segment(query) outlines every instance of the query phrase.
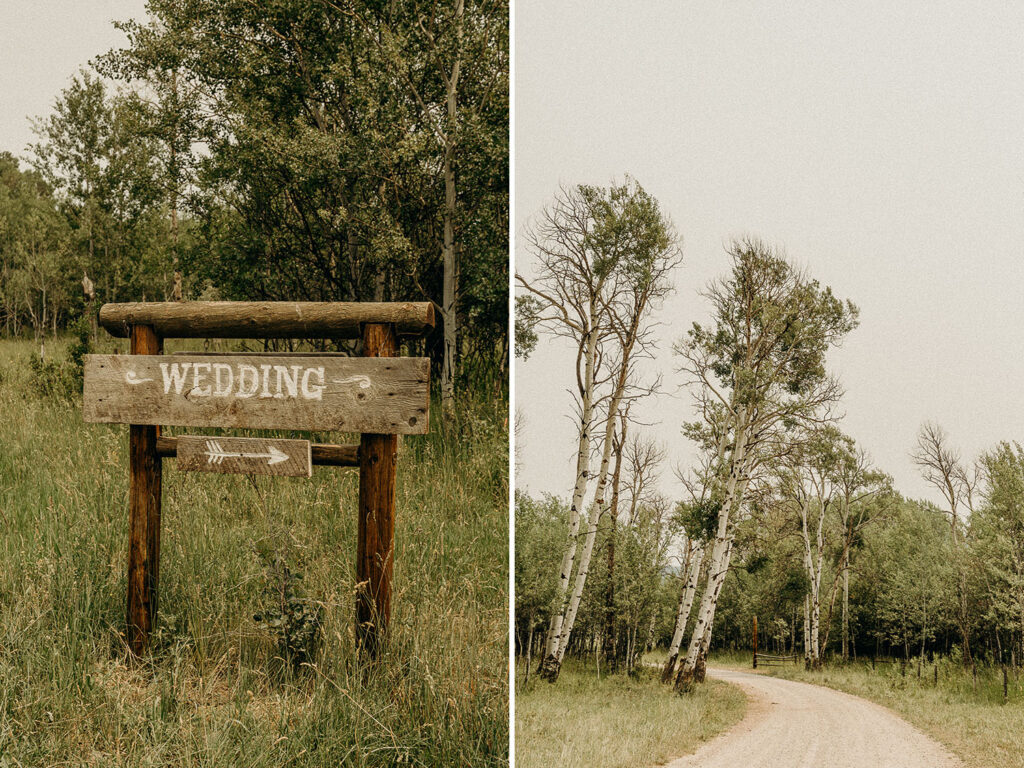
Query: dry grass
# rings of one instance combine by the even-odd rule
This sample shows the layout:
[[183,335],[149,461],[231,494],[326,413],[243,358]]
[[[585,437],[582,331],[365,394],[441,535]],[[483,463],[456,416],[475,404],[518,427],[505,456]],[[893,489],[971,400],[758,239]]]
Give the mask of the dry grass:
[[658,671],[644,669],[636,680],[623,675],[603,676],[598,680],[595,670],[567,660],[555,685],[532,679],[525,690],[516,690],[516,768],[633,768],[663,764],[676,757],[691,753],[702,743],[740,720],[745,710],[745,697],[737,687],[718,681],[710,681],[691,695],[679,696],[657,679]]
[[[357,475],[351,470],[317,469],[312,480],[179,473],[169,461],[164,476],[160,611],[152,658],[130,666],[123,645],[127,527],[127,428],[117,425],[85,425],[77,403],[54,402],[34,394],[27,366],[29,344],[0,341],[0,766],[290,766],[507,766],[507,602],[507,438],[504,402],[461,404],[459,423],[443,430],[437,409],[429,436],[403,439],[399,462],[394,605],[391,637],[383,663],[368,667],[354,653],[353,629]],[[260,611],[268,559],[279,555],[304,576],[300,588],[322,609],[323,637],[317,663],[296,676],[281,664],[276,641],[252,619]],[[314,439],[346,442],[351,436],[320,434]]]

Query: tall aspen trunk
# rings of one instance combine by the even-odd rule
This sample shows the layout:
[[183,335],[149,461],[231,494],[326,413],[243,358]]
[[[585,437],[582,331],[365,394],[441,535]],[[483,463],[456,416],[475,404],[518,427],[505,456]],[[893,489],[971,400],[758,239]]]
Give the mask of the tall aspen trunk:
[[842,623],[842,659],[845,664],[849,659],[849,567],[848,558],[844,558],[842,574],[843,584]]
[[656,610],[652,615],[648,630],[644,652],[648,653],[653,650],[658,614]]
[[458,115],[457,106],[458,84],[461,65],[461,49],[464,0],[455,0],[454,7],[457,43],[455,57],[450,75],[445,78],[447,87],[447,127],[444,139],[443,172],[445,187],[445,203],[443,215],[443,288],[442,295],[443,341],[443,356],[441,382],[442,409],[447,417],[453,413],[455,382],[457,343],[457,295],[458,269],[454,237],[454,222],[456,215],[456,188],[453,158],[456,140]]
[[810,636],[810,598],[809,593],[805,595],[804,606],[803,639],[803,650],[805,667],[809,669],[811,665]]
[[821,596],[821,580],[824,563],[824,528],[825,504],[823,500],[819,499],[818,519],[813,550],[809,525],[810,499],[805,497],[800,506],[801,532],[804,548],[804,565],[810,584],[808,619],[809,623],[808,646],[808,655],[807,660],[810,668],[817,669],[821,667],[820,628]]
[[609,471],[614,434],[618,413],[625,387],[626,368],[624,367],[613,395],[605,422],[605,429],[602,455],[594,501],[590,512],[587,531],[577,570],[573,591],[561,632],[563,638],[559,643],[557,657],[558,665],[562,662],[582,597],[587,578],[600,520],[607,508],[605,493],[610,475]]
[[730,532],[730,517],[733,509],[739,507],[746,485],[746,450],[751,428],[750,421],[751,414],[745,409],[738,416],[735,432],[735,445],[729,460],[729,474],[727,479],[708,571],[707,582],[684,663],[676,678],[675,688],[680,691],[688,691],[695,682],[701,682],[706,650],[710,642],[710,634],[718,598],[728,570],[732,546],[732,536]]
[[618,442],[615,446],[615,466],[612,478],[612,490],[610,510],[610,530],[607,547],[607,562],[608,580],[605,597],[604,646],[603,652],[610,671],[614,671],[618,661],[616,637],[617,632],[615,602],[615,547],[617,531],[618,506],[622,459],[628,426],[628,421],[624,412],[620,419],[620,426]]
[[706,585],[685,660],[676,677],[675,688],[680,691],[688,691],[694,683],[702,682],[706,652],[710,642],[710,634],[719,595],[727,573],[732,546],[731,536],[716,537],[710,561]]
[[581,394],[581,420],[577,454],[576,477],[570,511],[570,518],[566,544],[560,568],[557,590],[557,609],[551,617],[545,644],[545,650],[538,669],[540,675],[552,681],[556,680],[559,668],[558,646],[561,636],[568,588],[575,561],[582,506],[589,477],[590,444],[593,413],[593,385],[598,333],[596,326],[596,306],[592,301],[590,309],[590,329],[585,340],[583,386]]
[[703,559],[705,546],[703,541],[692,542],[688,544],[689,550],[684,582],[680,597],[672,639],[668,651],[668,657],[662,675],[662,682],[667,683],[672,679],[685,630],[692,608]]
[[[594,500],[589,515],[587,532],[577,568],[573,591],[563,618],[559,620],[559,627],[553,638],[553,650],[546,654],[542,672],[543,676],[551,682],[556,680],[568,645],[588,575],[599,523],[608,506],[605,495],[609,478],[609,468],[616,424],[628,381],[630,355],[636,340],[643,309],[639,307],[634,317],[628,336],[623,345],[619,369],[605,419],[602,454]],[[591,302],[591,330],[596,326],[596,304]]]
[[718,593],[711,613],[711,619],[706,624],[700,640],[695,668],[693,673],[692,682],[699,684],[704,682],[706,671],[706,662],[709,651],[712,634],[714,613],[717,606],[717,598],[727,573],[733,547],[734,539],[730,535],[725,561],[725,570],[721,579],[717,584]]

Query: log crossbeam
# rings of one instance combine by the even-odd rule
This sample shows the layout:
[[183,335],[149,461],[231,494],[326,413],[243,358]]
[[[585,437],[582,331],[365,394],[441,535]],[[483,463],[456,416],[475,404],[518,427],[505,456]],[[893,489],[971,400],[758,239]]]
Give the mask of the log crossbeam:
[[135,325],[149,326],[161,338],[234,338],[263,339],[276,338],[309,339],[317,338],[360,339],[367,324],[387,324],[400,337],[416,337],[428,334],[435,325],[434,306],[429,302],[154,302],[105,304],[99,312],[99,323],[113,336],[127,338]]

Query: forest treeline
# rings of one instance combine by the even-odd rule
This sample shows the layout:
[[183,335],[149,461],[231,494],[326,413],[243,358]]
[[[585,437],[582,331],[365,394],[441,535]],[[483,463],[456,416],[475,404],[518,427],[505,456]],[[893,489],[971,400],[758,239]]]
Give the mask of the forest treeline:
[[[528,677],[532,669],[553,683],[566,653],[593,659],[606,670],[633,670],[655,646],[668,651],[661,676],[683,692],[702,681],[710,649],[750,649],[755,616],[762,651],[798,657],[813,670],[833,660],[887,656],[920,661],[939,652],[967,665],[980,661],[1018,665],[1024,657],[1024,451],[1018,443],[1002,442],[972,461],[964,460],[940,425],[928,422],[906,451],[943,504],[906,498],[894,488],[892,479],[841,426],[843,388],[827,367],[828,352],[857,328],[860,310],[795,266],[779,248],[753,238],[737,239],[727,246],[727,268],[702,293],[711,318],[672,340],[676,367],[660,375],[693,396],[695,420],[678,426],[696,456],[689,465],[678,466],[674,447],[654,444],[631,413],[633,404],[656,393],[662,381],[637,364],[665,334],[651,313],[684,272],[673,222],[633,179],[617,186],[563,188],[525,234],[534,260],[520,265],[516,354],[527,357],[545,334],[575,345],[577,448],[569,497],[516,495],[516,647]],[[663,475],[674,468],[683,494],[673,499],[663,492]]]
[[36,140],[20,162],[17,147],[0,154],[0,328],[5,335],[52,334],[106,302],[180,299],[364,301],[433,301],[439,328],[426,342],[446,401],[458,386],[501,381],[507,369],[508,179],[508,4],[456,0],[443,4],[279,0],[261,5],[240,0],[150,0],[147,19],[118,23],[128,40],[125,48],[102,52],[57,97],[51,112],[35,120]]

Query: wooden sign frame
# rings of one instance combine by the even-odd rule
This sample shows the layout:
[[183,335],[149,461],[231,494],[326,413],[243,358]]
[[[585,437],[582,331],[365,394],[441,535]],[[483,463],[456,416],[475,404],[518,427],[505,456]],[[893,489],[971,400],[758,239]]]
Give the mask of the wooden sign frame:
[[[162,355],[164,338],[298,338],[363,339],[363,357],[396,357],[399,336],[423,336],[435,326],[432,303],[224,302],[104,304],[99,313],[100,324],[114,336],[129,338],[131,355]],[[358,647],[375,658],[381,649],[390,616],[395,507],[397,434],[361,433],[359,445],[310,445],[311,464],[359,468],[358,532],[356,570],[356,630]],[[157,617],[158,601],[162,486],[162,459],[177,456],[178,438],[161,436],[161,426],[149,424],[129,425],[129,534],[127,588],[127,639],[130,650],[137,655],[145,653]]]

